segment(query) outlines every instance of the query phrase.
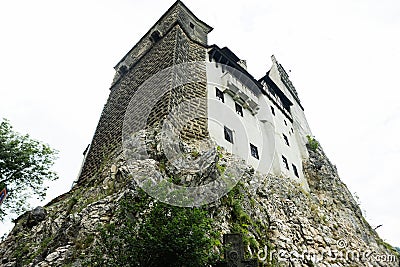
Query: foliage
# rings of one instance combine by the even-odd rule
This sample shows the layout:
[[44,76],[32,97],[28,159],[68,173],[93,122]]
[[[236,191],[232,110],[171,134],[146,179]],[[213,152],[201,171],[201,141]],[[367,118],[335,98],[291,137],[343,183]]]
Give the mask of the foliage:
[[231,212],[232,220],[231,233],[238,233],[242,234],[243,240],[245,246],[250,245],[251,248],[255,250],[259,248],[258,242],[250,234],[250,230],[254,230],[256,232],[260,232],[259,226],[253,220],[249,214],[245,211],[243,207],[245,200],[245,191],[243,183],[239,182],[227,195],[225,202],[232,208]]
[[[267,251],[272,251],[276,250],[266,234],[269,230],[266,224],[259,220],[255,220],[251,215],[248,209],[252,207],[252,205],[256,205],[255,201],[251,195],[249,195],[244,183],[239,181],[234,188],[225,196],[221,199],[223,204],[231,208],[231,225],[230,229],[232,233],[240,233],[242,236],[245,248],[249,247],[253,254],[249,254],[249,250],[245,249],[245,257],[250,258],[256,257],[258,252],[266,247],[268,248]],[[266,266],[271,267],[278,266],[277,260],[271,253],[267,253],[265,261],[259,261],[259,266]],[[245,208],[247,205],[247,211]]]
[[59,177],[51,170],[51,168],[56,158],[57,151],[53,150],[49,146],[31,138],[27,135],[22,135],[14,131],[8,120],[3,120],[0,124],[0,190],[7,186],[8,196],[0,208],[0,220],[1,222],[8,213],[20,214],[30,208],[26,200],[34,194],[40,199],[44,199],[47,188],[43,183],[47,180],[55,180]]
[[[157,266],[204,266],[213,261],[215,257],[212,253],[212,248],[215,243],[216,234],[212,229],[212,221],[209,217],[207,209],[199,208],[185,208],[172,206],[159,202],[155,202],[141,192],[142,197],[136,198],[128,198],[120,202],[120,209],[117,215],[119,220],[122,224],[113,223],[100,228],[100,235],[92,258],[86,263],[91,266],[144,266],[148,267]],[[142,218],[140,223],[135,216]]]
[[384,247],[389,251],[391,251],[400,261],[400,254],[398,250],[398,248],[394,247],[386,242],[379,238],[378,237],[377,242],[378,244]]
[[316,151],[319,146],[319,142],[313,137],[312,137],[309,135],[307,135],[308,142],[308,146],[309,146],[311,150]]

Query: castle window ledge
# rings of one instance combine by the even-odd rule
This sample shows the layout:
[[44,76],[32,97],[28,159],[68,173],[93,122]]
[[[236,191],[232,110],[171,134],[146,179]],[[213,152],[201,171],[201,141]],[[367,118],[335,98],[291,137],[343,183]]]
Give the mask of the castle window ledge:
[[228,85],[226,91],[228,94],[232,96],[232,98],[236,99],[237,100],[241,99],[241,100],[244,104],[250,97],[244,92],[235,85],[233,83],[229,82],[227,83]]
[[230,82],[228,82],[228,90],[230,94],[235,95],[239,92],[240,92],[240,89],[232,83]]
[[253,113],[251,114],[255,115],[257,114],[259,109],[259,105],[254,101],[251,99],[249,99],[246,103],[248,107],[248,109]]
[[249,96],[243,92],[241,91],[237,92],[237,93],[235,97],[238,96],[243,102],[247,102],[247,101],[251,100]]
[[245,108],[247,108],[246,102],[247,98],[246,99],[242,99],[239,95],[235,94],[237,95],[231,95],[233,100],[237,103],[241,105]]
[[228,80],[228,85],[226,91],[226,93],[230,95],[233,99],[236,102],[243,106],[243,108],[250,110],[253,115],[257,114],[259,109],[259,105],[244,92],[241,90],[236,86],[230,82]]

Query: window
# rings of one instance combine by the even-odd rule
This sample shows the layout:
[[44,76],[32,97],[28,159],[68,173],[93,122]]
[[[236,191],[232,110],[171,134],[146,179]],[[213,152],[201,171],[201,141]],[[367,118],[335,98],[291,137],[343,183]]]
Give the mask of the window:
[[298,176],[299,178],[298,170],[297,172],[297,168],[293,163],[292,165],[293,171],[297,178]]
[[289,143],[287,136],[284,134],[283,133],[283,137],[287,146],[290,146]]
[[125,65],[121,65],[118,69],[118,73],[121,75],[123,75],[128,71],[128,67]]
[[157,30],[155,30],[155,31],[151,33],[150,38],[150,40],[154,43],[158,42],[161,38],[161,33]]
[[235,104],[236,113],[243,117],[243,111],[242,106],[236,103]]
[[259,159],[258,151],[257,147],[250,143],[250,148],[251,154],[254,158]]
[[275,112],[274,107],[271,106],[271,111],[274,116],[275,116]]
[[191,29],[194,29],[195,27],[195,25],[191,22],[190,21],[189,25]]
[[287,123],[286,120],[284,120],[284,123],[287,127]]
[[231,143],[233,144],[233,134],[232,130],[228,128],[225,125],[224,127],[224,134],[225,140],[226,140]]
[[214,88],[216,89],[216,95],[217,99],[218,99],[224,103],[224,93],[220,90],[218,88]]
[[293,134],[294,132],[293,128],[292,127],[291,130]]
[[288,169],[289,171],[289,167],[288,162],[285,156],[282,155],[282,159],[284,164],[287,170]]

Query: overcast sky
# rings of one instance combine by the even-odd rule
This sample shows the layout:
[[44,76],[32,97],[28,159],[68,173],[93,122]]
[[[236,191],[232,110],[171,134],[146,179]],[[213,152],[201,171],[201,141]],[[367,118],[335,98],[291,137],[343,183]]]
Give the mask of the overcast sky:
[[[331,161],[336,164],[340,175],[351,191],[357,193],[368,220],[373,227],[383,223],[378,232],[384,239],[394,245],[400,246],[399,190],[400,186],[399,164],[400,154],[400,86],[398,81],[400,58],[400,2],[396,0],[335,0],[330,1],[312,0],[294,1],[250,0],[243,1],[185,0],[185,4],[202,20],[215,29],[209,34],[209,44],[227,46],[241,58],[247,60],[248,70],[258,79],[271,67],[270,55],[274,54],[279,62],[288,70],[304,107],[308,121],[315,136],[320,142]],[[47,201],[70,189],[72,181],[76,179],[82,160],[82,153],[92,137],[107,97],[114,72],[113,67],[175,1],[171,0],[115,0],[111,1],[91,0],[16,0],[0,2],[0,116],[9,119],[16,130],[46,142],[61,152],[55,167],[61,178],[50,185]],[[0,224],[0,234],[10,227],[10,223]]]

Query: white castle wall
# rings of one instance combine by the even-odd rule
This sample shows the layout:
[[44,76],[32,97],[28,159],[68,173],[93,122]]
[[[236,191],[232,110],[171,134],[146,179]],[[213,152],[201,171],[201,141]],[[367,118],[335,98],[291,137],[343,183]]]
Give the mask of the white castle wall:
[[277,67],[277,63],[273,61],[273,64],[269,72],[269,76],[274,83],[281,89],[290,100],[294,104],[291,107],[291,114],[293,118],[293,129],[297,132],[296,137],[299,144],[299,149],[303,158],[308,158],[308,153],[305,145],[307,142],[307,135],[313,136],[312,135],[309,125],[307,121],[303,110],[298,104],[292,95],[282,81]]
[[[307,157],[305,145],[306,135],[311,134],[302,109],[300,107],[296,107],[297,103],[293,100],[294,105],[290,108],[295,122],[292,123],[270,99],[266,95],[262,94],[257,95],[225,69],[218,63],[213,60],[207,67],[208,111],[208,128],[211,138],[219,145],[228,151],[244,159],[246,163],[254,167],[259,172],[264,174],[271,173],[294,179],[306,189],[309,189],[303,174],[302,160]],[[258,105],[258,111],[254,114],[254,110],[243,108],[243,117],[235,112],[235,103],[241,103],[239,99],[231,96],[228,91],[232,85],[237,87],[240,91],[246,95]],[[224,134],[224,125],[233,131],[233,144],[226,140]],[[252,156],[250,150],[250,143],[256,146],[258,151],[259,159]],[[224,93],[224,103],[216,97],[216,87]],[[287,160],[289,169],[287,169],[282,158],[283,154]],[[287,136],[289,143],[289,147],[285,142],[283,134]],[[292,164],[296,166],[299,178],[296,176]],[[271,113],[271,105],[274,109],[275,115]],[[285,85],[276,83],[280,87]],[[288,93],[281,88],[282,92]],[[275,143],[275,148],[272,144]]]

